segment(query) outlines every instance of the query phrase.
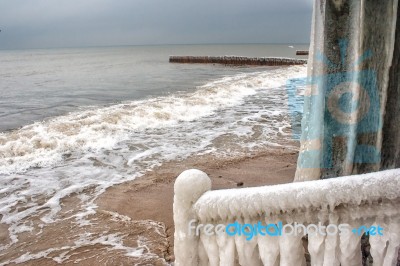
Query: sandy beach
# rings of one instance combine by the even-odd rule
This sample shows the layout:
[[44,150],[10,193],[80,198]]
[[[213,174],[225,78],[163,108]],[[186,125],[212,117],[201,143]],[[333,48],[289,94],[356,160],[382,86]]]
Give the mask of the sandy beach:
[[400,74],[400,0],[376,1],[191,1],[95,1],[2,1],[0,14],[0,266],[16,265],[35,266],[77,265],[81,266],[126,265],[142,266],[251,265],[400,265]]
[[[167,265],[174,259],[173,248],[173,235],[174,231],[172,215],[173,193],[173,186],[175,178],[184,170],[194,168],[199,169],[207,173],[212,180],[212,189],[218,189],[267,185],[292,182],[295,170],[297,152],[288,149],[280,148],[232,159],[216,158],[211,155],[192,157],[186,160],[166,163],[143,176],[135,180],[111,187],[98,198],[96,202],[98,208],[86,218],[88,222],[86,226],[79,225],[74,220],[79,194],[65,198],[62,203],[63,207],[57,221],[43,228],[36,228],[32,231],[19,234],[19,242],[2,258],[2,262],[13,262],[17,257],[22,265],[55,265],[61,261],[66,265],[73,265],[77,263],[81,265]],[[1,242],[8,242],[6,230],[1,230],[0,238]],[[81,235],[86,235],[92,245],[85,245]],[[24,254],[31,259],[24,262]],[[120,246],[116,245],[120,241]]]

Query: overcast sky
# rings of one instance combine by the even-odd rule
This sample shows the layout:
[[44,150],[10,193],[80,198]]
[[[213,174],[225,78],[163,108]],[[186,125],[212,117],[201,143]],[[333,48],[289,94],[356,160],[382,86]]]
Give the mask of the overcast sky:
[[311,23],[312,5],[312,0],[0,0],[0,49],[64,47],[155,44],[187,44],[220,43],[308,43]]

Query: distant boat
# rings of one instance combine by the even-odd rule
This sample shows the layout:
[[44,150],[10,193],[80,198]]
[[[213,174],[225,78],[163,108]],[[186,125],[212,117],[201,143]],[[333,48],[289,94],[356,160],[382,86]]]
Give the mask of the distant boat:
[[294,48],[294,46],[287,46],[290,48]]

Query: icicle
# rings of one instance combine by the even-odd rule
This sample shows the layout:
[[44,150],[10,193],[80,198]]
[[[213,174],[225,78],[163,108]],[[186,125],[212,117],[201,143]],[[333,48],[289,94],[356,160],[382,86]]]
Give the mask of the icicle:
[[[338,235],[327,234],[325,240],[324,265],[323,263],[324,266],[335,266],[335,265],[339,266],[340,264],[338,254],[339,254]],[[329,218],[329,222],[332,224],[338,224],[338,216],[334,214],[330,214]]]
[[340,264],[338,257],[338,236],[336,235],[327,235],[325,241],[324,261],[323,265],[326,266],[339,266]]
[[242,265],[247,265],[245,264],[246,260],[246,256],[244,250],[245,241],[246,241],[244,237],[242,236],[235,235],[234,237],[235,239],[236,250],[238,255],[239,264]]
[[396,265],[399,252],[398,253],[400,246],[400,219],[396,218],[398,219],[393,219],[391,223],[390,222],[388,230],[389,238],[389,244],[387,248],[386,255],[383,262],[383,265],[386,266]]
[[260,257],[257,244],[258,244],[258,236],[254,236],[250,241],[246,241],[244,245],[244,255],[245,263],[241,265],[245,265],[254,266],[263,265],[261,260]]
[[318,266],[323,265],[324,259],[325,240],[325,236],[317,233],[313,233],[308,235],[308,250],[310,254],[311,260],[311,266]]
[[217,242],[216,237],[215,235],[208,236],[205,234],[201,234],[200,237],[201,242],[203,243],[204,249],[208,257],[209,261],[209,266],[218,266],[220,265],[219,256],[219,250]]
[[[384,232],[386,233],[382,235],[376,235],[372,237],[369,238],[370,248],[370,252],[375,266],[379,266],[383,265],[384,258],[387,250],[387,243],[389,239],[389,235],[388,232]],[[385,220],[381,217],[378,217],[373,224],[375,226],[378,224],[384,228],[388,229],[388,225],[383,221]]]
[[209,265],[209,261],[208,256],[205,250],[203,243],[200,240],[199,243],[198,249],[199,259],[199,266],[207,266]]
[[370,237],[369,242],[371,247],[370,250],[371,255],[373,259],[374,265],[378,266],[383,265],[383,263],[387,248],[388,235],[384,234],[386,235],[381,236],[377,235],[379,236]]
[[226,234],[221,234],[216,236],[217,242],[219,249],[220,265],[233,266],[235,263],[235,238]]
[[280,265],[283,266],[302,265],[306,265],[304,248],[302,242],[302,235],[296,236],[291,236],[285,235],[287,236],[283,236],[279,237],[280,255]]
[[[353,266],[362,265],[361,241],[361,236],[348,232],[350,233],[340,235],[340,257],[339,257],[341,265],[346,266]],[[355,224],[351,224],[351,228],[355,228],[356,226]],[[357,226],[359,226],[358,223]]]
[[279,265],[279,237],[275,236],[264,235],[266,236],[262,236],[258,237],[258,245],[260,257],[263,263],[263,265],[268,265],[275,266]]

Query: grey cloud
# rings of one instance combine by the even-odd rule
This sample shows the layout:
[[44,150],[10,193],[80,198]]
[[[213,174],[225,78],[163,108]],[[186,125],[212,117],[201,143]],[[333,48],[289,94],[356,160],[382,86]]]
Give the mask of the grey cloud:
[[134,44],[202,43],[304,43],[309,41],[312,7],[312,0],[221,0],[217,1],[205,0],[201,1],[185,0],[81,0],[77,1],[65,0],[0,0],[0,49],[14,48],[59,47]]

